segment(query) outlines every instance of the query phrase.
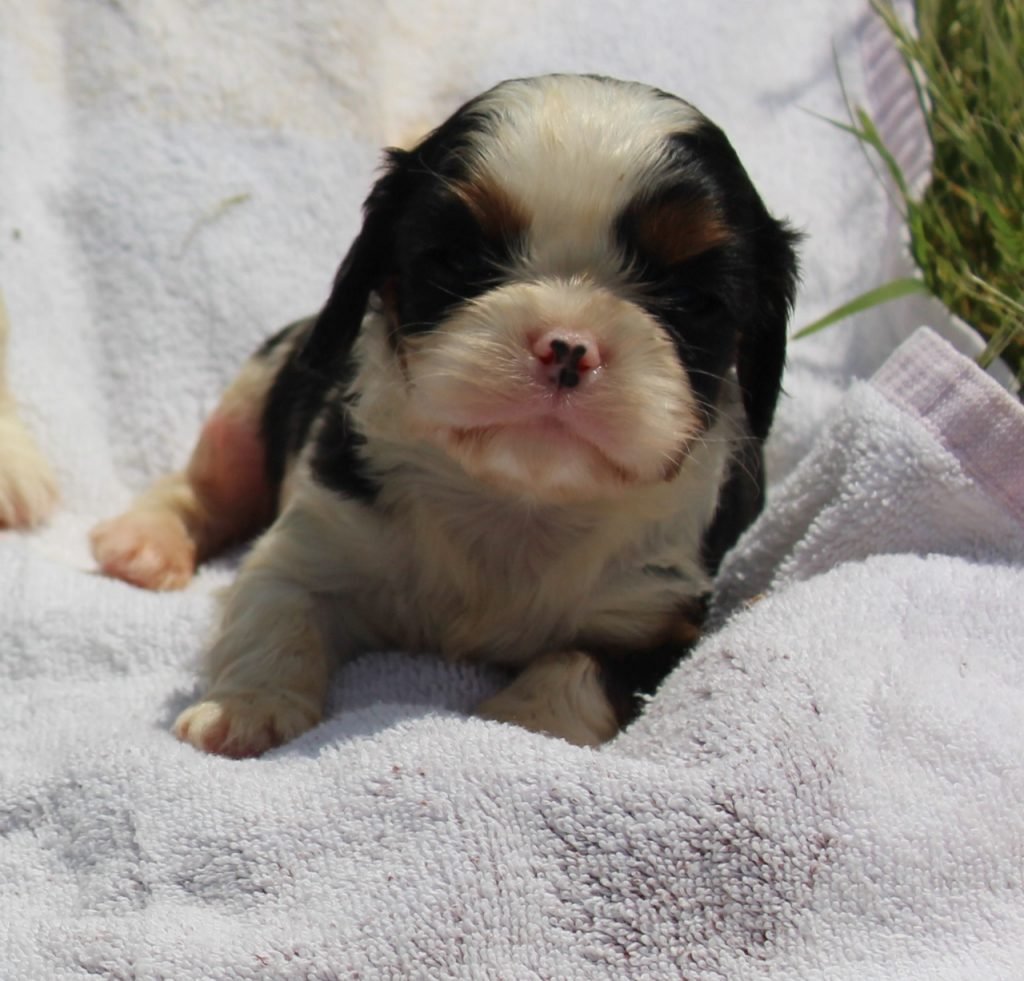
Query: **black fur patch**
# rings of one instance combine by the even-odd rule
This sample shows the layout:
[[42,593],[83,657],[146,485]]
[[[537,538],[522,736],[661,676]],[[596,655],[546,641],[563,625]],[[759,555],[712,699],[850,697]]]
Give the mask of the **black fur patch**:
[[340,394],[351,377],[351,368],[333,372],[320,371],[306,362],[301,354],[304,341],[313,327],[313,320],[306,320],[292,325],[270,338],[256,355],[265,357],[287,340],[295,345],[271,386],[262,417],[262,432],[266,450],[266,471],[272,487],[279,493],[289,462],[297,456],[308,439],[312,424],[322,413],[325,417],[312,460],[313,473],[325,486],[361,500],[372,500],[377,491],[357,450],[363,439],[353,428]]
[[287,343],[298,344],[304,343],[304,339],[312,327],[313,318],[303,318],[302,320],[294,322],[279,330],[264,341],[254,354],[255,358],[267,358],[283,345]]
[[317,481],[328,488],[347,497],[369,503],[374,501],[379,491],[379,485],[369,474],[368,466],[359,451],[366,441],[355,427],[347,406],[343,401],[334,401],[325,408],[311,460],[312,472]]
[[729,465],[726,481],[721,491],[715,515],[702,540],[701,549],[702,563],[710,576],[715,576],[725,555],[735,544],[739,537],[761,512],[764,500],[763,454],[760,440],[748,439],[739,446]]
[[397,231],[396,251],[398,331],[400,335],[417,334],[434,328],[458,306],[471,300],[502,282],[502,268],[508,266],[519,243],[485,231],[462,200],[441,184],[434,182],[415,196]]
[[723,378],[734,362],[738,331],[735,318],[730,310],[737,287],[729,268],[732,259],[725,246],[712,249],[676,267],[667,267],[654,258],[644,256],[631,238],[628,227],[620,223],[619,239],[631,262],[640,283],[632,299],[665,327],[675,346],[693,392],[709,426],[713,421],[713,408],[717,401]]
[[707,119],[694,131],[677,134],[672,140],[681,170],[719,204],[727,225],[738,233],[719,261],[718,273],[726,287],[720,296],[737,327],[735,359],[745,410],[752,435],[762,440],[769,431],[780,390],[785,358],[787,327],[799,276],[795,247],[801,235],[769,214],[724,132]]
[[[616,239],[640,286],[636,301],[667,327],[709,425],[723,376],[735,363],[752,434],[763,439],[769,428],[781,382],[788,316],[796,284],[795,234],[768,214],[724,133],[707,120],[693,131],[677,134],[670,141],[678,176],[653,199],[634,203],[618,218]],[[659,201],[705,202],[731,235],[677,264],[670,264],[644,246],[637,213],[657,206]]]
[[274,335],[260,350],[266,356],[297,330],[296,346],[271,388],[263,418],[268,474],[274,487],[279,488],[288,464],[306,442],[315,419],[324,411],[324,420],[311,461],[314,476],[327,487],[357,499],[371,501],[378,490],[359,451],[364,439],[355,429],[341,394],[353,375],[352,346],[358,334],[370,293],[392,284],[402,329],[411,333],[434,326],[447,310],[486,289],[495,274],[489,260],[495,243],[487,243],[466,207],[445,185],[466,175],[464,148],[482,123],[475,99],[464,106],[411,151],[391,150],[386,156],[386,169],[366,199],[364,224],[338,272],[331,295],[317,318]]
[[689,638],[676,637],[645,650],[617,650],[595,651],[590,654],[601,668],[601,679],[606,694],[615,710],[620,726],[625,726],[639,714],[646,698],[654,694],[667,677],[688,654],[699,635],[708,608],[708,596],[699,596],[685,602],[681,614],[692,629]]
[[398,280],[400,250],[397,239],[401,225],[414,210],[419,199],[432,193],[447,180],[465,175],[464,152],[472,134],[481,127],[482,115],[475,98],[464,105],[412,150],[390,149],[385,155],[385,172],[376,182],[365,202],[363,226],[337,272],[332,291],[303,347],[301,357],[307,364],[325,371],[337,370],[347,359],[359,331],[370,293]]

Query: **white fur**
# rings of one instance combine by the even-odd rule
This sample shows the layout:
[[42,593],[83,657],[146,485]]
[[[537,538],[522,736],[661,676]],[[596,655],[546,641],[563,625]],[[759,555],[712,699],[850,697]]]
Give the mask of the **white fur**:
[[[575,501],[620,495],[624,484],[659,482],[678,466],[682,454],[699,429],[694,400],[669,338],[642,309],[597,286],[578,280],[548,279],[499,287],[454,315],[443,327],[410,341],[405,358],[405,381],[384,345],[382,323],[371,320],[364,324],[365,345],[377,347],[355,389],[373,403],[356,406],[361,429],[404,443],[417,435],[442,448],[473,476],[500,489],[544,501]],[[560,392],[537,375],[538,363],[531,352],[533,336],[554,324],[569,332],[583,326],[601,347],[602,365],[585,376],[578,388]]]
[[481,101],[481,111],[495,110],[488,128],[490,138],[475,144],[470,165],[480,179],[498,184],[513,200],[528,207],[532,224],[529,247],[523,258],[526,268],[537,275],[571,276],[583,265],[618,282],[622,268],[609,244],[613,220],[629,202],[658,185],[671,163],[664,146],[667,135],[690,131],[705,118],[695,107],[675,98],[654,98],[646,85],[576,76],[553,76],[504,84]]
[[0,528],[22,528],[37,525],[49,516],[57,502],[57,486],[53,472],[20,416],[14,399],[8,387],[6,372],[6,356],[9,333],[9,324],[3,298],[0,294]]

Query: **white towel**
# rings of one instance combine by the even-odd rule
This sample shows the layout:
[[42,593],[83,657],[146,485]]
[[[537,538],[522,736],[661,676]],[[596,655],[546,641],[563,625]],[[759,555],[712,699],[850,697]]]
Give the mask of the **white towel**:
[[[1020,408],[932,335],[917,335],[872,383],[854,383],[884,362],[918,317],[906,303],[794,345],[772,453],[772,505],[729,561],[717,610],[730,621],[676,672],[631,731],[595,752],[466,716],[496,681],[487,671],[396,654],[363,657],[340,672],[323,725],[259,761],[208,758],[173,740],[167,726],[194,692],[193,663],[209,624],[213,589],[229,579],[236,557],[213,564],[181,595],[151,595],[93,575],[83,536],[92,522],[117,510],[147,481],[184,460],[202,417],[245,355],[272,328],[316,308],[353,233],[382,142],[405,140],[499,77],[549,70],[588,70],[643,79],[692,99],[726,128],[770,207],[808,231],[798,323],[882,280],[900,249],[889,201],[849,138],[802,110],[842,116],[831,45],[856,98],[879,97],[864,50],[878,44],[863,0],[675,6],[651,0],[593,5],[446,0],[417,4],[291,4],[0,0],[0,278],[13,324],[10,374],[29,423],[60,475],[63,508],[43,533],[0,536],[0,978],[677,977],[1012,978],[1023,961],[1020,599],[1022,582]],[[942,320],[944,335],[971,342]]]

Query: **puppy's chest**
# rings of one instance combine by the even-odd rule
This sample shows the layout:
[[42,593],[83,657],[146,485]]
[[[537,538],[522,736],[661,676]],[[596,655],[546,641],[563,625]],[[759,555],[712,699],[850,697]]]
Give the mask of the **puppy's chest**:
[[546,651],[583,643],[641,647],[656,642],[682,601],[703,592],[707,585],[694,550],[655,532],[646,541],[634,523],[606,515],[600,518],[566,511],[544,512],[475,504],[441,508],[420,502],[390,515],[385,564],[379,568],[386,575],[363,593],[363,602],[379,642],[408,649],[435,650],[453,659],[472,658],[516,665]]

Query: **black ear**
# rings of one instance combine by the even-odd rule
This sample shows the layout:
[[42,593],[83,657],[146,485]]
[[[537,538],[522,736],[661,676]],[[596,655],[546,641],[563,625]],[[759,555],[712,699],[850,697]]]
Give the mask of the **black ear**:
[[769,214],[724,132],[709,120],[703,119],[697,127],[674,135],[671,142],[683,152],[682,167],[699,175],[701,183],[721,204],[730,226],[740,231],[744,242],[742,266],[754,280],[754,295],[749,299],[736,351],[736,369],[751,435],[763,441],[769,430],[780,391],[785,358],[787,328],[798,281],[798,266],[795,247],[801,236],[784,223],[776,220]]
[[358,335],[371,291],[379,287],[394,271],[395,227],[408,193],[409,177],[408,152],[392,149],[387,152],[387,170],[376,182],[364,205],[364,224],[337,272],[330,296],[318,316],[299,357],[300,363],[311,370],[328,372],[345,361]]
[[739,339],[737,351],[737,375],[751,435],[763,440],[769,432],[780,390],[785,360],[787,329],[798,281],[798,265],[795,247],[801,236],[787,225],[772,218],[765,211],[763,220],[755,232],[756,306]]

